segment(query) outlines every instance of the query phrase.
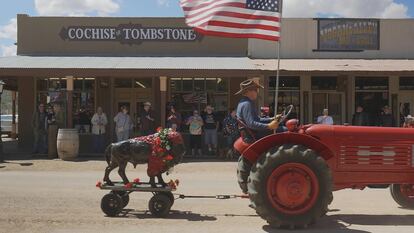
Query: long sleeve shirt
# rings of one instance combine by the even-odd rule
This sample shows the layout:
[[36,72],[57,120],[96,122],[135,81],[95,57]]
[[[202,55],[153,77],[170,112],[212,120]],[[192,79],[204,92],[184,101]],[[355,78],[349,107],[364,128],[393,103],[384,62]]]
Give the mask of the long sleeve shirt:
[[334,124],[333,119],[331,116],[319,116],[317,119],[317,123],[319,124],[332,125]]
[[268,126],[267,124],[272,121],[271,120],[270,118],[260,118],[258,114],[257,109],[253,101],[251,100],[247,97],[243,97],[240,101],[237,108],[237,118],[241,120],[246,124],[249,129],[258,130],[268,130]]

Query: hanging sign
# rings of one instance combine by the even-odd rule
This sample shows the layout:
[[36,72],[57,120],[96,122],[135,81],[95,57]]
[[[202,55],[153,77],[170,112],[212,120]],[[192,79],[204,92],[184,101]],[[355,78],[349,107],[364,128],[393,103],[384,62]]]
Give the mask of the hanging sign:
[[157,27],[145,27],[139,24],[122,24],[116,27],[106,26],[75,26],[63,27],[60,32],[60,37],[66,41],[117,41],[124,44],[139,44],[145,41],[165,41],[188,42],[199,41],[203,38],[192,29],[185,27],[181,28]]
[[371,19],[318,19],[318,50],[345,51],[375,50],[379,50],[380,45],[379,40],[380,31],[379,27],[380,23],[379,20]]

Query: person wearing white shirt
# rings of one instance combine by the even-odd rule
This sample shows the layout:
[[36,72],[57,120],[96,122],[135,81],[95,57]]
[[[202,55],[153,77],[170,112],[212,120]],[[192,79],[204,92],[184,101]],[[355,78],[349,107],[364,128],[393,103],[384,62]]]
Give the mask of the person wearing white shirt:
[[324,109],[322,114],[324,115],[318,117],[317,119],[317,123],[319,124],[332,125],[334,124],[333,119],[328,113],[328,109]]
[[101,107],[98,107],[96,112],[93,116],[91,120],[92,125],[93,143],[93,148],[95,153],[101,153],[104,151],[105,131],[106,126],[108,122],[107,118]]

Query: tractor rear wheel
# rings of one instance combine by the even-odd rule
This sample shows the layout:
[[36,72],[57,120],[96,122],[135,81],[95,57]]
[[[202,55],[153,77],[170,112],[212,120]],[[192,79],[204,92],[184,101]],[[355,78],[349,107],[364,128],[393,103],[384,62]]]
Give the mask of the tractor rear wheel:
[[332,200],[332,179],[330,170],[323,158],[319,156],[312,150],[300,145],[283,145],[277,148],[274,148],[261,157],[251,171],[248,183],[248,190],[251,202],[257,213],[260,216],[269,223],[271,227],[282,228],[304,228],[313,223],[327,212],[328,206]]
[[393,199],[402,207],[410,209],[414,209],[414,185],[410,184],[392,184],[390,188],[391,194]]

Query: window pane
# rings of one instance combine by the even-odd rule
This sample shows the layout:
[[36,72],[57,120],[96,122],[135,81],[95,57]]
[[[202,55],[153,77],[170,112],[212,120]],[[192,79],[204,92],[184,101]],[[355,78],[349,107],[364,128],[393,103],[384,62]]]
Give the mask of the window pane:
[[131,88],[132,86],[132,84],[131,79],[115,79],[115,88]]
[[194,91],[198,92],[203,91],[205,91],[205,79],[203,78],[195,78],[194,81]]
[[49,79],[49,90],[52,91],[65,90],[66,88],[66,80],[62,79],[54,78],[53,79]]
[[355,86],[356,90],[388,90],[388,78],[384,77],[380,78],[362,77],[357,77],[355,81]]
[[228,80],[226,79],[218,78],[217,81],[217,91],[220,92],[226,92],[227,94],[228,90]]
[[83,90],[83,84],[84,80],[82,79],[75,79],[74,82],[74,90],[81,91]]
[[214,91],[214,92],[216,91],[216,87],[217,79],[215,78],[207,78],[206,81],[206,90],[209,91]]
[[337,77],[312,77],[312,90],[337,90]]
[[181,78],[172,78],[170,81],[170,85],[171,91],[181,91],[182,89],[182,83]]
[[[279,78],[279,90],[300,90],[300,77],[291,77],[285,76]],[[271,90],[275,90],[276,88],[276,77],[269,77],[269,89]]]
[[47,91],[48,89],[48,79],[38,79],[37,82],[37,90],[40,91]]
[[400,90],[414,90],[414,77],[400,77],[399,83],[400,87]]
[[95,79],[85,79],[84,82],[84,91],[94,91],[95,89]]
[[139,79],[135,79],[134,83],[134,87],[137,88],[152,88],[152,78],[141,78]]
[[187,91],[192,92],[193,90],[193,79],[191,78],[185,78],[182,80],[183,90],[183,91]]

